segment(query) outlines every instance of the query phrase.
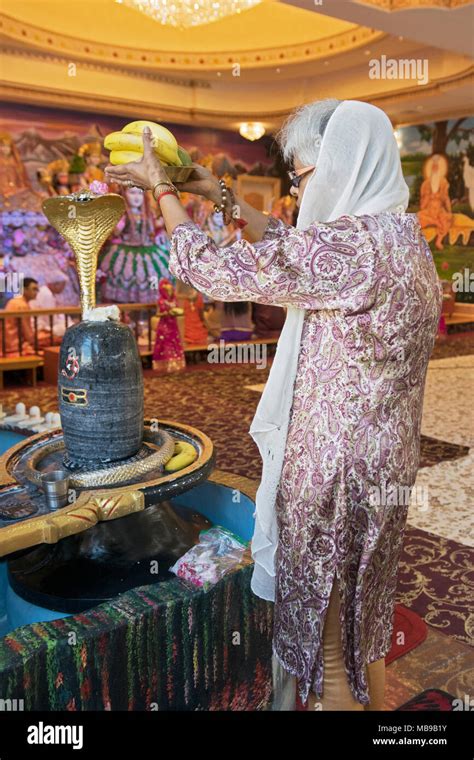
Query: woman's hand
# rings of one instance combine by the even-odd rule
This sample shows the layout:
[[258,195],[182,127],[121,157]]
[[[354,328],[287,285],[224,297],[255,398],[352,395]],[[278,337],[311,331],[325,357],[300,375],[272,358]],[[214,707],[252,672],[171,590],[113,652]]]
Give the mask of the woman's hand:
[[144,152],[141,160],[118,166],[109,164],[105,169],[106,178],[111,181],[126,186],[137,186],[144,190],[152,190],[155,185],[159,182],[170,182],[164,166],[160,161],[153,149],[153,137],[150,129],[147,126],[143,131],[143,142]]
[[[150,129],[146,127],[143,132],[143,138],[144,152],[141,160],[118,166],[109,164],[105,169],[106,178],[111,181],[126,186],[134,185],[146,190],[152,189],[158,181],[169,182],[165,167],[160,161],[153,149],[153,137]],[[181,191],[203,196],[217,204],[221,203],[221,190],[217,178],[207,169],[198,164],[192,164],[194,172],[186,182],[174,182],[175,186]]]
[[203,196],[217,204],[221,203],[221,191],[219,183],[217,179],[210,170],[198,164],[193,163],[192,166],[194,171],[186,182],[175,182],[176,187],[181,191]]

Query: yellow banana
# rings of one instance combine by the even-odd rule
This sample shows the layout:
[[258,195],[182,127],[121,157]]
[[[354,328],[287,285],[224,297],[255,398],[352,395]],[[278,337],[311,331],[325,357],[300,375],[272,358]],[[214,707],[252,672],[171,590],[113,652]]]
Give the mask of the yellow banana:
[[107,150],[114,151],[134,151],[143,153],[143,142],[141,134],[137,133],[126,133],[122,131],[119,131],[108,134],[104,139],[104,146]]
[[159,124],[149,121],[141,121],[135,121],[128,124],[123,127],[122,131],[126,133],[136,132],[141,134],[145,127],[149,127],[153,136],[162,140],[167,143],[177,151],[178,144],[173,134],[166,128]]
[[[104,140],[104,147],[114,153],[134,153],[141,156],[143,155],[143,145],[141,133],[128,133],[116,132],[108,135]],[[161,140],[153,138],[153,150],[162,162],[168,165],[181,166],[182,162],[177,151]],[[140,159],[131,157],[127,162]],[[112,156],[110,161],[114,163]]]
[[192,444],[184,441],[175,442],[175,453],[165,465],[165,470],[169,472],[174,472],[182,469],[190,464],[197,459],[198,453]]
[[181,166],[182,162],[177,150],[172,146],[168,143],[159,138],[153,138],[153,148],[155,152],[161,160],[167,162],[172,165],[177,166]]
[[126,164],[132,162],[137,162],[141,160],[144,154],[136,151],[112,150],[110,154],[110,163],[114,165],[119,165]]
[[[132,162],[137,162],[141,160],[143,156],[143,152],[134,151],[128,150],[112,150],[110,154],[110,160],[111,164],[116,165],[120,165]],[[161,160],[161,163],[166,166],[170,166],[168,162]]]
[[165,165],[181,166],[190,162],[190,158],[184,149],[180,148],[175,138],[170,131],[161,125],[147,121],[136,121],[128,124],[120,131],[112,132],[104,138],[104,147],[112,152],[110,159],[112,164],[128,163],[139,159],[124,155],[129,153],[143,154],[143,129],[148,126],[151,130],[153,138],[152,144],[154,152]]

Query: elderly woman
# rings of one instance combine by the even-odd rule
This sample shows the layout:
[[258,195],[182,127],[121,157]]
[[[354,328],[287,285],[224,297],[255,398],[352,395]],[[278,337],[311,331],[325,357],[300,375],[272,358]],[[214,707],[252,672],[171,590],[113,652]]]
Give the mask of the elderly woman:
[[144,135],[145,152],[142,162],[107,169],[110,179],[152,189],[160,205],[171,240],[170,272],[215,300],[253,302],[287,307],[287,315],[270,375],[250,430],[263,458],[263,474],[257,495],[252,554],[255,562],[251,588],[258,596],[274,602],[273,654],[276,662],[311,707],[333,710],[382,709],[384,682],[384,656],[390,651],[397,572],[410,493],[418,467],[421,414],[426,371],[436,334],[441,308],[441,292],[431,254],[415,214],[406,214],[408,193],[391,124],[382,110],[363,102],[330,100],[305,105],[292,115],[279,134],[284,156],[293,166],[291,177],[299,211],[296,228],[258,212],[229,191],[201,166],[181,189],[206,196],[246,228],[255,243],[241,240],[221,249],[189,219],[152,150],[151,134]]

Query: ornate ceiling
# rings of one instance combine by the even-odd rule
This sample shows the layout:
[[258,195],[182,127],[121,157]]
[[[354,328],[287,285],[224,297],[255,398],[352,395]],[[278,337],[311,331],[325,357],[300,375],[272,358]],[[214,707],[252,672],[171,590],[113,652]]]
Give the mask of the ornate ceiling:
[[3,32],[11,38],[45,51],[52,50],[91,61],[99,61],[143,68],[153,67],[198,70],[214,69],[236,60],[253,67],[267,66],[278,60],[293,63],[340,51],[349,50],[371,39],[374,35],[352,23],[315,15],[271,0],[265,0],[260,4],[240,14],[215,22],[183,31],[157,23],[145,15],[112,0],[84,0],[74,3],[66,3],[55,0],[21,0],[2,0],[2,8],[5,16]]
[[416,40],[426,45],[446,50],[455,53],[462,53],[472,57],[474,49],[473,35],[474,23],[474,0],[312,0],[284,0],[289,5],[307,10],[314,10],[316,1],[318,13],[327,17],[342,19],[356,24],[381,30],[395,37],[402,36],[407,39]]
[[[277,127],[290,110],[303,102],[324,97],[356,98],[373,102],[386,109],[394,123],[410,123],[439,116],[464,115],[472,112],[472,62],[468,57],[434,47],[344,18],[336,18],[307,0],[307,9],[274,0],[268,0],[238,15],[183,31],[157,23],[143,14],[109,0],[83,0],[71,4],[58,0],[3,0],[0,27],[3,43],[3,81],[0,91],[6,101],[35,103],[109,113],[236,129],[241,121],[261,120],[269,131]],[[412,80],[371,79],[368,74],[369,60],[382,57],[428,59],[430,78],[423,86]],[[382,0],[377,4],[386,6],[410,0]],[[363,0],[371,5],[378,0]]]

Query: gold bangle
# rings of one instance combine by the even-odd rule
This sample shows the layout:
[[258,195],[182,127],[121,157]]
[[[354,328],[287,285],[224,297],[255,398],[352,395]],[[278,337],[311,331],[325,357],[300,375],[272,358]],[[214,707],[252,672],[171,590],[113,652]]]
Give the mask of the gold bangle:
[[152,195],[156,202],[156,197],[155,192],[156,188],[160,185],[163,185],[169,187],[177,193],[178,193],[178,191],[175,185],[171,182],[165,181],[161,181],[161,180],[154,184],[152,191]]

